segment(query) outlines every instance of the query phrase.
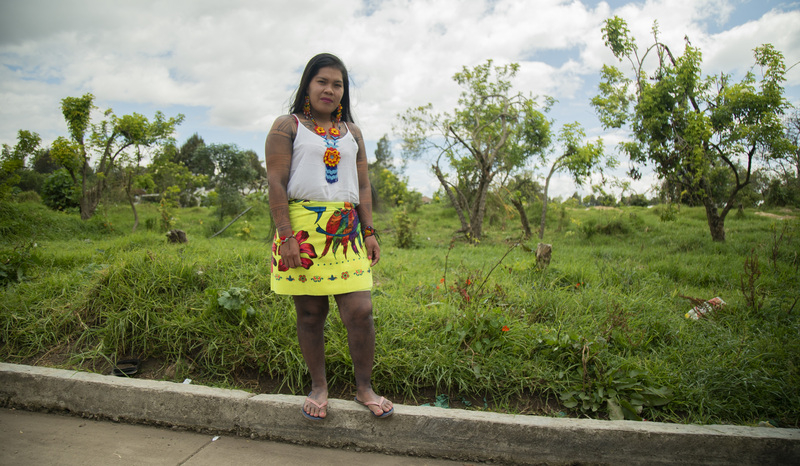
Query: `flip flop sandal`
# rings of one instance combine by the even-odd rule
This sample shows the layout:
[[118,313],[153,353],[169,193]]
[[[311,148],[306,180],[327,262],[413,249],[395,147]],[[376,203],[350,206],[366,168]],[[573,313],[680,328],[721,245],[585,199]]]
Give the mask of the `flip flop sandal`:
[[[362,402],[356,397],[353,399],[358,403],[368,408],[369,410],[369,406],[376,406],[382,409],[381,407],[386,400],[383,396],[378,402]],[[370,409],[370,413],[377,418],[385,418],[390,416],[393,414],[394,408],[392,408],[388,411],[385,411],[383,414],[379,415],[375,413]]]
[[132,358],[134,359],[125,359],[117,362],[112,370],[112,375],[122,377],[129,377],[135,374],[140,370],[141,364],[139,359]]
[[[319,421],[324,419],[324,417],[314,416],[311,415],[304,410],[304,406],[305,405],[301,406],[301,411],[304,416],[310,420]],[[315,401],[308,396],[305,401],[309,402],[315,406],[320,409],[325,408],[329,403],[326,401],[320,404]]]

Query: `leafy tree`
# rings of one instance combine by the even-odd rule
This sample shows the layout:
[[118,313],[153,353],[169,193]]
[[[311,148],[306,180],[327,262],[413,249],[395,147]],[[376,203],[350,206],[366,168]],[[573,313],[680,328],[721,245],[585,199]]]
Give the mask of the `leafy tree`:
[[418,197],[408,189],[408,179],[402,176],[402,169],[395,168],[388,135],[383,135],[378,142],[375,154],[376,160],[368,165],[369,176],[374,194],[381,201],[372,203],[379,206],[385,203],[393,207],[404,205],[414,208]]
[[791,147],[785,159],[778,159],[777,161],[788,179],[790,174],[798,184],[795,188],[800,189],[800,110],[795,109],[791,116],[786,121],[786,136],[790,143]]
[[603,161],[608,168],[616,165],[616,160],[612,157],[605,157],[602,139],[595,142],[583,142],[586,136],[583,129],[579,123],[575,122],[564,125],[558,138],[563,148],[563,153],[554,160],[546,177],[542,201],[542,208],[539,235],[539,240],[543,239],[546,223],[546,217],[548,205],[548,194],[551,177],[559,171],[566,171],[571,174],[576,185],[582,186],[584,180],[588,178],[597,169],[602,170]]
[[251,164],[252,157],[250,152],[241,150],[234,144],[211,144],[199,148],[196,154],[200,157],[206,157],[214,163],[214,175],[211,181],[219,195],[218,200],[219,214],[221,218],[227,215],[234,215],[242,210],[244,206],[243,191],[256,179],[257,173]]
[[[463,89],[457,106],[451,114],[434,114],[431,104],[407,111],[402,117],[402,130],[406,157],[416,158],[432,150],[439,154],[431,167],[460,218],[461,229],[472,241],[481,239],[487,197],[494,182],[500,183],[523,167],[531,156],[543,152],[550,142],[550,125],[536,100],[521,93],[512,93],[511,80],[519,69],[518,63],[494,67],[492,59],[472,69],[466,67],[453,78]],[[442,158],[455,172],[455,179],[445,174]],[[547,99],[543,111],[548,109],[553,99]]]
[[49,148],[38,151],[33,160],[32,166],[31,167],[35,172],[43,174],[50,174],[62,167],[52,158]]
[[[695,195],[704,206],[711,236],[714,241],[725,241],[724,221],[729,211],[736,206],[739,193],[751,182],[752,171],[757,164],[785,158],[790,146],[782,131],[781,117],[788,105],[782,94],[785,68],[782,54],[769,44],[755,48],[755,67],[738,83],[726,74],[708,77],[701,76],[701,53],[687,39],[683,55],[677,57],[659,38],[656,24],[653,29],[653,43],[643,51],[638,48],[623,19],[616,17],[607,20],[603,29],[605,43],[620,61],[627,60],[631,67],[631,78],[614,66],[603,65],[599,95],[591,100],[605,128],[629,127],[635,139],[620,146],[635,164],[652,163],[657,175],[679,187],[680,191]],[[717,168],[727,170],[734,181],[724,193],[715,193],[711,179],[712,173]]]
[[210,153],[207,151],[200,151],[201,148],[205,147],[205,141],[196,133],[189,137],[186,141],[180,148],[176,154],[174,162],[181,163],[185,165],[194,175],[205,175],[210,179],[214,173],[214,163],[210,158]]
[[523,233],[522,235],[523,239],[527,239],[531,237],[532,233],[529,220],[527,215],[526,206],[540,197],[542,190],[540,184],[533,179],[533,174],[527,170],[512,177],[506,185],[505,189],[509,200],[516,210],[519,216]]
[[255,174],[252,180],[248,183],[248,187],[253,191],[260,192],[264,192],[267,187],[267,174],[265,165],[261,163],[261,160],[256,152],[252,150],[248,150],[244,152],[249,158],[250,166]]
[[26,157],[35,155],[42,138],[36,133],[24,130],[18,131],[18,139],[17,143],[13,148],[4,143],[0,155],[0,201],[4,200],[12,194],[12,189],[21,181],[21,173],[25,166]]
[[387,169],[398,175],[402,172],[402,169],[398,170],[394,167],[393,156],[391,150],[391,144],[388,138],[388,135],[384,134],[378,141],[375,153],[376,160],[368,165],[371,174],[374,169],[377,173],[383,169]]
[[768,205],[779,206],[791,206],[800,207],[800,110],[795,109],[793,113],[785,120],[785,134],[791,145],[786,158],[775,160],[770,169],[775,175],[767,182],[768,186],[763,191],[765,201]]
[[[92,217],[108,184],[108,178],[115,168],[119,157],[124,151],[138,147],[148,147],[162,145],[170,141],[176,126],[184,120],[183,115],[167,119],[161,112],[156,112],[152,122],[142,115],[135,113],[118,117],[109,109],[104,112],[103,120],[95,124],[91,124],[91,111],[96,108],[93,104],[94,96],[88,93],[81,97],[69,97],[62,99],[62,109],[70,134],[69,138],[60,137],[52,144],[51,155],[56,161],[65,167],[75,182],[81,185],[80,211],[82,219],[86,220]],[[91,172],[94,161],[94,173]]]
[[[152,189],[164,196],[170,193],[176,193],[182,205],[188,205],[191,197],[195,189],[205,185],[208,179],[205,175],[195,175],[183,164],[170,161],[163,157],[156,157],[153,161],[147,168],[147,176],[152,182]],[[142,180],[139,184],[146,185],[146,181]]]

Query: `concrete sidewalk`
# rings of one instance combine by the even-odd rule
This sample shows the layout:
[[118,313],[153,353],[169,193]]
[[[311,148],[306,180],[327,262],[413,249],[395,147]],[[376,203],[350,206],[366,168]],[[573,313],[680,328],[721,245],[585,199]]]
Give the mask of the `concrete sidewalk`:
[[160,427],[117,423],[52,413],[41,413],[0,408],[0,465],[50,465],[55,464],[69,466],[114,465],[179,465],[194,466],[245,465],[273,465],[277,466],[325,464],[330,466],[361,464],[380,466],[400,465],[437,466],[456,466],[464,463],[432,459],[385,455],[380,453],[360,452],[355,449],[336,449],[245,438],[234,435],[213,435]]
[[[264,444],[247,440],[267,440],[352,450],[339,453],[356,454],[355,449],[417,458],[402,458],[402,462],[386,464],[437,464],[430,460],[414,463],[413,459],[432,458],[465,461],[486,461],[525,464],[800,464],[800,430],[758,427],[684,425],[644,422],[585,420],[512,415],[429,407],[395,405],[395,414],[387,419],[375,419],[362,407],[351,401],[330,399],[327,419],[321,422],[308,421],[299,413],[303,397],[280,395],[255,395],[247,392],[165,382],[122,378],[97,374],[0,363],[0,406],[33,410],[50,410],[131,423],[185,429],[204,433],[200,445],[217,435],[223,435],[227,442],[240,442],[231,451],[262,451]],[[89,443],[82,448],[90,451],[101,447]],[[253,459],[258,463],[264,462],[259,452]],[[180,462],[155,464],[185,464]]]

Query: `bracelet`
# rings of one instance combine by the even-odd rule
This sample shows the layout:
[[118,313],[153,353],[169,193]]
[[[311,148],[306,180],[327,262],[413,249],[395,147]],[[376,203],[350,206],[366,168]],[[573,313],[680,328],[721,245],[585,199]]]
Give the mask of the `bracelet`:
[[371,226],[367,226],[363,228],[363,237],[365,238],[376,235],[376,230]]
[[287,242],[290,238],[294,238],[294,233],[291,234],[293,235],[285,236],[279,236],[279,245],[282,245]]

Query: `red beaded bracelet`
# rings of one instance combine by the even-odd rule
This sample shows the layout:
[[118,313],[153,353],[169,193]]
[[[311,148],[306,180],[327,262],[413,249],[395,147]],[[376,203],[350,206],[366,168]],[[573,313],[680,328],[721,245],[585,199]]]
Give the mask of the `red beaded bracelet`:
[[363,237],[365,238],[375,235],[376,233],[375,229],[371,226],[365,226],[363,230]]
[[294,237],[294,233],[291,234],[293,235],[285,236],[279,236],[279,245],[282,245],[288,241],[289,239]]

